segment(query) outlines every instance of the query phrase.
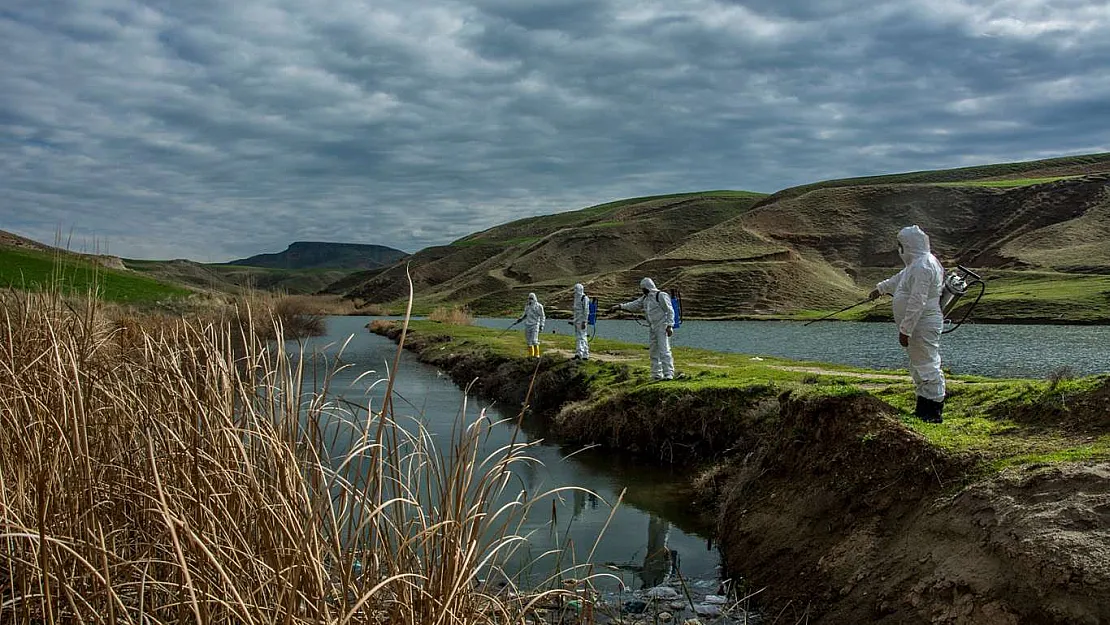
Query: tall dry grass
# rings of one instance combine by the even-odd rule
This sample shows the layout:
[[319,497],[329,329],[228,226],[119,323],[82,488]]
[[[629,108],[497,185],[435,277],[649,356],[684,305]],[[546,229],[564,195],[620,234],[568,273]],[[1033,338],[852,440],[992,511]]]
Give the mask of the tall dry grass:
[[430,312],[428,316],[429,320],[443,323],[451,325],[473,325],[473,317],[468,309],[457,305],[450,307],[437,307]]
[[[478,451],[492,424],[484,418],[461,424],[447,448],[436,450],[429,432],[394,415],[389,377],[383,405],[358,407],[330,398],[327,376],[317,385],[307,358],[286,352],[283,341],[266,341],[257,325],[139,317],[120,323],[105,317],[94,302],[76,308],[55,295],[6,292],[0,298],[0,622],[49,623],[521,623],[533,607],[558,600],[559,588],[539,593],[479,584],[479,577],[494,577],[528,539],[521,532],[524,516],[538,498],[514,493],[513,465],[530,461],[526,446],[515,442],[484,458]],[[283,333],[280,323],[270,325],[279,340]]]

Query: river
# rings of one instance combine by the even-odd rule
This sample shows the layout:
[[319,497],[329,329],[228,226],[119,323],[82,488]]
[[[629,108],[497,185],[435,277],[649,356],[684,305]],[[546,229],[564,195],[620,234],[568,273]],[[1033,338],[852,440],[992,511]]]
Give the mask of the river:
[[[630,591],[662,582],[670,566],[664,554],[673,553],[683,575],[710,592],[717,587],[719,556],[709,541],[710,531],[681,504],[687,484],[667,469],[622,459],[610,453],[562,447],[543,441],[529,451],[541,463],[517,471],[521,485],[535,494],[567,485],[591,490],[597,497],[580,492],[548,497],[525,522],[524,532],[532,532],[523,559],[572,542],[578,563],[584,560],[600,534],[593,561],[603,571],[618,576]],[[341,343],[352,337],[343,352],[342,362],[351,366],[339,372],[332,380],[332,393],[357,403],[380,406],[385,385],[371,383],[383,377],[397,350],[394,342],[366,331],[367,317],[328,317],[326,335],[306,342],[309,349],[333,359]],[[419,418],[440,442],[450,437],[465,396],[461,389],[435,368],[419,363],[413,354],[403,352],[398,370],[395,405],[398,415]],[[486,401],[469,397],[466,410],[468,422],[474,420],[483,408],[495,419],[515,416],[518,406],[506,407],[505,414]],[[487,453],[510,442],[516,426],[498,425],[484,444]],[[534,579],[544,579],[554,568],[551,560],[532,571]],[[607,530],[602,533],[617,497],[627,488],[625,503],[618,507]],[[521,432],[525,441],[535,440],[529,432]],[[357,379],[370,370],[377,373]]]
[[[905,369],[908,364],[893,322],[866,323],[825,321],[807,325],[794,321],[709,321],[687,320],[675,333],[672,345],[792,359],[843,364],[878,369]],[[1001,377],[1044,377],[1064,367],[1083,375],[1110,372],[1110,326],[966,324],[941,339],[942,366],[953,373]],[[596,337],[646,344],[648,331],[633,320],[602,320],[597,323]],[[545,328],[546,333],[571,334],[571,327],[565,320],[549,319]],[[476,324],[494,328],[506,328],[514,320],[501,318],[478,318]]]

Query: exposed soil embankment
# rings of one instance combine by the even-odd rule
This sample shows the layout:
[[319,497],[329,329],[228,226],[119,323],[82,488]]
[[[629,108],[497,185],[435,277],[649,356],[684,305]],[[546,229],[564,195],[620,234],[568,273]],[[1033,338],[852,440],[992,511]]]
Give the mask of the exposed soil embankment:
[[[1110,463],[1028,465],[985,476],[984,465],[975,455],[946,452],[904,424],[897,409],[873,396],[850,389],[790,390],[770,382],[733,386],[622,383],[632,374],[623,363],[593,363],[589,368],[561,357],[515,358],[435,335],[409,335],[405,346],[417,352],[421,360],[446,370],[456,382],[502,402],[508,411],[520,406],[532,386],[530,406],[551,435],[565,441],[596,444],[700,471],[690,502],[717,513],[719,542],[729,571],[755,592],[767,615],[781,614],[782,622],[839,623],[1110,623]],[[1073,398],[1054,414],[1052,406],[1016,405],[1007,409],[1025,422],[1038,419],[1099,437],[1110,430],[1105,404],[1110,382],[1083,397]],[[380,326],[375,331],[397,339],[399,328]]]
[[735,461],[713,477],[720,490],[720,539],[729,570],[745,573],[777,605],[821,623],[1098,623],[1110,621],[1110,495],[1110,464],[1014,469],[967,486],[969,459],[946,455],[900,424],[890,407],[873,398],[856,397],[784,404],[781,435],[766,440],[750,458]]

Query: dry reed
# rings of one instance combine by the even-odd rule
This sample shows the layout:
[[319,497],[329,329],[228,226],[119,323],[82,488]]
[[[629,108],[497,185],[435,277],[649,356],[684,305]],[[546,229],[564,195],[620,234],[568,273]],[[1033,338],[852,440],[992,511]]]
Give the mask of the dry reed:
[[436,307],[428,316],[429,320],[443,323],[451,325],[473,325],[473,317],[468,309],[456,305],[449,308],[443,307]]
[[76,308],[54,294],[0,293],[0,599],[0,622],[205,623],[520,623],[534,606],[559,598],[558,583],[544,594],[488,588],[477,581],[507,563],[528,539],[520,533],[525,513],[540,496],[513,495],[512,467],[530,460],[526,445],[515,442],[484,458],[478,450],[492,423],[485,417],[460,425],[448,449],[437,450],[419,423],[400,425],[390,401],[393,378],[385,379],[384,406],[355,406],[332,398],[326,374],[319,383],[306,356],[285,352],[283,329],[279,319],[264,332],[255,319],[242,324],[147,316],[112,322],[91,302]]

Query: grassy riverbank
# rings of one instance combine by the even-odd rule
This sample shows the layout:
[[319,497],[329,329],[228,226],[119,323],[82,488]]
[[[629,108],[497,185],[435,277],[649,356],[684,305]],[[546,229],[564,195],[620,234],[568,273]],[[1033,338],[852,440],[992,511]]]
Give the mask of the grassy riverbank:
[[[1084,426],[1095,406],[1086,400],[1107,384],[1107,376],[1075,378],[1063,373],[1049,379],[1003,379],[961,375],[949,376],[949,393],[943,425],[926,424],[912,416],[915,397],[907,371],[874,370],[840,365],[751,356],[684,347],[674,347],[677,369],[686,376],[681,380],[651,383],[646,347],[600,338],[591,343],[592,360],[572,363],[575,378],[585,381],[578,400],[590,403],[622,402],[647,406],[687,397],[744,391],[754,397],[772,398],[784,393],[802,397],[874,396],[894,409],[901,424],[941,450],[973,457],[984,472],[1014,465],[1057,461],[1110,459],[1110,436]],[[435,365],[448,354],[452,360],[491,354],[504,359],[523,358],[524,349],[520,331],[505,332],[479,327],[423,321],[410,324],[414,340],[433,342],[424,356]],[[546,366],[552,366],[573,356],[573,336],[542,335]]]
[[[767,359],[678,347],[675,362],[687,378],[666,382],[649,381],[645,347],[602,340],[592,343],[590,362],[570,361],[571,336],[543,336],[545,356],[526,359],[520,333],[430,322],[413,323],[405,345],[458,381],[514,410],[528,396],[530,412],[556,439],[685,466],[691,478],[690,504],[717,516],[718,535],[727,569],[759,594],[767,611],[810,622],[930,623],[954,617],[971,622],[1094,622],[1110,618],[1110,607],[1098,598],[1110,594],[1110,569],[1100,555],[1110,551],[1110,534],[1102,530],[1110,504],[1110,425],[1105,408],[1110,392],[1108,377],[1005,380],[952,375],[944,424],[925,424],[912,416],[913,390],[906,373]],[[397,323],[377,322],[372,330],[397,339],[401,333]]]

